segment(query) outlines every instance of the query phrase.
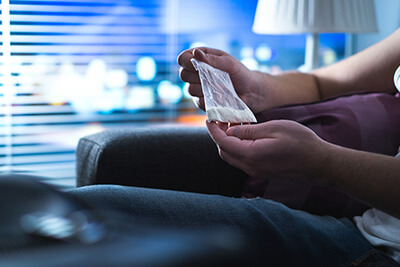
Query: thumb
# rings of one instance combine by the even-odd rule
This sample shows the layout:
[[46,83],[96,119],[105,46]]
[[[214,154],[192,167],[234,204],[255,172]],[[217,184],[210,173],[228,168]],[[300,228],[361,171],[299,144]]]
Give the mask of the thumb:
[[233,57],[221,51],[214,49],[210,48],[206,48],[200,47],[202,48],[196,48],[192,51],[193,55],[194,58],[198,60],[208,64],[213,67],[218,69],[229,73],[234,63]]
[[269,129],[268,125],[264,123],[260,123],[262,124],[244,125],[239,125],[231,127],[227,129],[226,134],[229,136],[233,136],[243,140],[253,140],[265,138],[272,138],[271,133],[271,129]]
[[208,64],[210,64],[207,57],[205,53],[202,49],[203,48],[197,48],[193,49],[192,53],[194,58],[200,61],[204,62]]

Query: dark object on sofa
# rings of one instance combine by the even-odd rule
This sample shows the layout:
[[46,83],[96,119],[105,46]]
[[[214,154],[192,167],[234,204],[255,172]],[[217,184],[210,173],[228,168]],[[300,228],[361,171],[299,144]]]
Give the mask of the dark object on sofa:
[[[331,215],[337,217],[351,217],[361,214],[368,206],[343,193],[322,187],[276,180],[260,180],[249,177],[244,173],[226,163],[219,158],[217,149],[204,128],[184,128],[150,127],[121,130],[110,130],[80,139],[77,151],[77,186],[93,184],[115,184],[178,190],[241,197],[264,197],[283,203],[291,208],[302,209],[315,214]],[[296,121],[312,129],[322,138],[328,141],[345,147],[394,156],[400,144],[400,99],[398,95],[379,93],[366,93],[346,96],[315,103],[282,107],[257,114],[258,122],[276,119],[288,119]]]
[[29,266],[47,267],[74,266],[152,266],[156,267],[179,266],[232,266],[238,263],[248,262],[249,252],[244,237],[237,230],[225,228],[203,229],[176,229],[152,225],[143,225],[135,222],[135,217],[107,210],[99,210],[77,198],[64,192],[58,191],[46,184],[39,182],[36,177],[19,175],[0,175],[0,266],[24,267]]

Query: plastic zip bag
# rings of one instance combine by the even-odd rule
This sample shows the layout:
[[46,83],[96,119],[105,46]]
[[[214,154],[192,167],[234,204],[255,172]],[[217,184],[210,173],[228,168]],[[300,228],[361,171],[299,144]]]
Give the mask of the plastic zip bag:
[[195,69],[198,71],[203,91],[207,118],[209,122],[214,121],[218,121],[228,123],[239,123],[258,122],[252,112],[242,100],[238,96],[234,88],[228,73],[215,68],[201,61],[192,58],[191,61]]
[[398,68],[396,70],[393,78],[395,86],[400,93],[400,66],[398,66]]

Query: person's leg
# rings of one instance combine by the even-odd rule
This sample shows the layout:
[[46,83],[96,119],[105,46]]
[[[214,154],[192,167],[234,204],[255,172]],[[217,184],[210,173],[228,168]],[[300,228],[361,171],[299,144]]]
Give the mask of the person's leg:
[[206,226],[220,226],[225,225],[237,227],[258,245],[258,254],[260,259],[272,266],[316,266],[320,265],[329,266],[346,266],[360,258],[373,248],[362,236],[351,222],[347,219],[339,220],[329,216],[316,216],[302,211],[292,210],[279,203],[259,198],[250,200],[242,198],[232,198],[216,195],[209,195],[174,191],[150,189],[110,185],[99,185],[78,188],[71,191],[69,193],[100,208],[109,208],[129,213],[143,222],[164,222],[173,226],[181,227]]

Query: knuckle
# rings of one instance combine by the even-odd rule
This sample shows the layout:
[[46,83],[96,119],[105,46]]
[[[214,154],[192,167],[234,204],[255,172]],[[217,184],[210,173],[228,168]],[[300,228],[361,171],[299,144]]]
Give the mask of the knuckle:
[[239,131],[239,138],[243,139],[250,138],[252,135],[253,131],[251,127],[241,127],[241,131]]

